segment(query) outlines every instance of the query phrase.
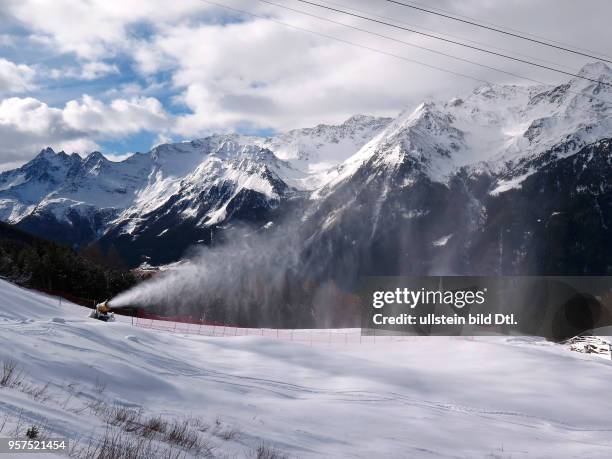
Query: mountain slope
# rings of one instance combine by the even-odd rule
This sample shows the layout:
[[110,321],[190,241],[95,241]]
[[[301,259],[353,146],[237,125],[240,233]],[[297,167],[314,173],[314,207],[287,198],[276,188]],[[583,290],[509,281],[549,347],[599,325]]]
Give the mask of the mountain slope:
[[[458,338],[419,337],[393,342],[305,345],[261,336],[215,337],[171,333],[134,327],[120,317],[116,323],[105,323],[87,318],[88,310],[22,289],[0,280],[0,336],[0,361],[14,360],[26,374],[23,387],[40,388],[49,382],[45,397],[35,397],[16,387],[3,387],[0,411],[7,432],[22,433],[33,424],[47,430],[49,438],[69,437],[73,446],[86,447],[89,442],[101,440],[107,432],[119,432],[126,438],[138,440],[138,430],[111,415],[123,407],[145,419],[157,416],[167,420],[187,420],[195,435],[213,447],[214,457],[256,457],[251,452],[264,442],[296,458],[363,458],[384,457],[416,457],[449,458],[464,457],[570,457],[609,458],[612,448],[609,393],[611,361],[570,351],[566,347],[535,338],[503,337]],[[139,456],[152,457],[184,456],[176,445],[173,451]],[[152,442],[163,436],[152,433]]]
[[[322,163],[335,165],[349,156],[387,123],[387,119],[361,116],[353,117],[339,126],[321,125],[311,129],[296,130],[275,137],[259,138],[231,135],[215,135],[195,141],[160,145],[147,154],[135,154],[123,162],[111,162],[97,151],[85,158],[45,149],[33,160],[19,169],[0,174],[0,220],[17,224],[28,231],[80,248],[101,238],[140,238],[150,253],[172,241],[157,240],[175,227],[180,227],[184,235],[177,235],[177,247],[155,262],[179,258],[188,246],[198,241],[209,243],[213,228],[231,221],[258,222],[266,223],[277,216],[284,200],[293,198],[316,184],[316,174]],[[135,263],[142,258],[126,252],[125,256]],[[279,150],[278,157],[269,149],[273,147]],[[101,245],[108,249],[114,243]]]
[[83,300],[87,299],[91,300],[88,305],[92,305],[93,300],[117,293],[135,285],[136,280],[131,273],[117,269],[106,269],[79,255],[69,248],[44,240],[22,231],[13,226],[0,222],[0,276],[22,285],[37,289],[69,296]]
[[[560,258],[547,266],[525,260],[539,252],[546,239],[514,236],[501,237],[520,220],[531,236],[537,228],[514,214],[509,197],[524,192],[525,212],[540,215],[536,202],[554,202],[553,195],[563,188],[564,200],[574,213],[579,201],[588,215],[600,215],[604,225],[591,228],[594,240],[602,241],[608,228],[607,169],[596,170],[607,164],[612,133],[612,92],[610,86],[576,78],[556,87],[484,85],[462,98],[428,101],[394,119],[356,116],[337,126],[323,125],[262,138],[233,135],[215,135],[194,141],[157,146],[148,154],[137,154],[120,163],[109,162],[98,152],[84,159],[46,150],[22,168],[0,174],[0,218],[32,231],[81,248],[93,242],[101,252],[118,252],[131,267],[146,261],[154,264],[174,262],[185,254],[190,246],[223,241],[226,229],[245,224],[256,232],[288,221],[300,227],[308,275],[343,271],[347,282],[362,273],[464,273],[493,269],[500,273],[555,272],[563,262]],[[609,273],[610,260],[598,256],[596,264],[577,260],[562,268],[564,272]],[[585,65],[580,74],[612,84],[612,70],[602,62]],[[587,199],[577,191],[597,185],[604,191],[595,199]],[[544,186],[548,177],[554,177],[575,188]],[[488,255],[478,262],[474,246]],[[543,184],[540,191],[522,186],[531,183]],[[585,170],[572,169],[571,162],[576,160]],[[588,235],[566,226],[568,234]],[[499,217],[507,228],[492,220]]]
[[[609,223],[612,212],[610,163],[612,130],[612,91],[604,85],[573,80],[554,89],[487,86],[476,90],[467,98],[421,104],[415,111],[404,113],[358,152],[338,167],[328,172],[328,183],[316,192],[304,229],[305,249],[305,275],[314,275],[318,281],[330,278],[353,290],[362,275],[435,274],[608,274],[612,272],[612,253],[609,249]],[[582,73],[612,83],[612,72],[607,66],[596,64],[583,68]]]
[[276,158],[271,151],[252,144],[239,142],[236,136],[215,137],[205,160],[179,182],[173,192],[164,195],[165,201],[144,210],[138,207],[127,209],[115,223],[97,243],[104,253],[113,248],[120,252],[128,264],[135,265],[145,262],[157,264],[177,261],[193,244],[211,244],[213,238],[221,238],[224,230],[232,222],[263,226],[275,221],[279,222],[302,198],[302,193],[287,183],[292,183],[291,177],[302,175],[288,164]]
[[257,142],[275,153],[278,158],[289,162],[297,169],[310,174],[310,177],[303,181],[303,187],[311,190],[321,185],[321,179],[318,174],[330,168],[338,165],[347,159],[385,128],[393,120],[389,118],[379,118],[362,115],[356,115],[337,126],[321,124],[313,128],[296,129]]

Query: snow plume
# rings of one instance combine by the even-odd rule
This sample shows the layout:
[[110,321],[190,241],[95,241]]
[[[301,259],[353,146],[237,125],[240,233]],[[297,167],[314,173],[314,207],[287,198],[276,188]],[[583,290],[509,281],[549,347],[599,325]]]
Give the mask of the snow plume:
[[322,312],[328,308],[316,307],[314,303],[329,303],[332,296],[338,296],[337,291],[327,283],[310,282],[304,279],[298,231],[291,225],[278,230],[266,224],[260,232],[247,228],[234,229],[226,235],[229,242],[216,246],[197,249],[187,260],[117,296],[110,302],[113,307],[130,306],[144,307],[164,315],[187,315],[193,318],[230,324],[254,326],[301,327],[322,326],[330,323]]

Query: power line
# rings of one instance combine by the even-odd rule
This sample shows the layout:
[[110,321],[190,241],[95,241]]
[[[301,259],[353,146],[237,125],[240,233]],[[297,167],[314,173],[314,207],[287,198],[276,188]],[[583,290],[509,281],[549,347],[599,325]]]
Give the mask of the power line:
[[546,41],[546,42],[539,39],[527,37],[525,33],[521,34],[516,31],[512,32],[499,28],[500,26],[493,27],[494,24],[490,25],[486,25],[481,22],[476,22],[475,18],[464,19],[458,15],[453,15],[448,12],[442,13],[420,6],[417,4],[406,3],[395,0],[382,0],[392,3],[449,19],[500,33],[532,42],[551,47],[571,53],[612,63],[612,60],[607,59],[589,54],[566,47],[570,45],[561,46],[562,42],[558,45],[551,40]]
[[[291,24],[266,16],[258,14],[245,10],[218,3],[208,0],[199,0],[205,3],[238,13],[265,20],[296,30],[336,41],[383,55],[419,65],[425,67],[451,74],[489,85],[495,84],[487,80],[469,75],[442,67],[429,64],[400,55],[357,43],[302,27]],[[526,77],[519,75],[515,75],[520,78],[531,81],[553,88],[556,86]],[[567,89],[568,92],[583,97],[588,97],[580,92]],[[609,105],[608,101],[592,96],[588,96],[605,104]],[[502,72],[509,73],[499,69],[494,69]],[[594,111],[588,110],[594,113]]]
[[[487,65],[467,59],[456,56],[404,41],[399,39],[358,27],[347,24],[307,12],[282,5],[276,3],[268,0],[259,0],[260,2],[268,4],[321,20],[346,27],[355,30],[366,33],[389,40],[428,51],[440,55],[475,65],[524,80],[550,87],[554,87],[554,85],[532,78]],[[577,95],[585,97],[585,95],[567,88],[567,92]],[[594,99],[608,105],[608,101],[599,98],[594,96],[590,96]],[[485,80],[479,80],[484,81],[488,84],[493,84]],[[444,71],[444,69],[438,69]]]
[[387,16],[381,15],[369,10],[358,9],[350,6],[344,3],[340,3],[328,0],[325,0],[325,3],[340,7],[349,10],[365,14],[382,19],[386,19],[401,24],[435,33],[441,36],[451,37],[465,41],[465,42],[477,44],[493,49],[510,53],[530,59],[549,64],[559,66],[571,71],[576,72],[577,68],[554,62],[541,58],[529,55],[515,51],[470,39],[464,36],[438,32],[438,31],[421,26],[417,26],[411,23]]
[[309,33],[314,35],[344,43],[356,47],[412,63],[436,70],[448,73],[469,79],[474,81],[491,85],[492,83],[486,80],[459,72],[423,62],[400,55],[364,45],[340,38],[315,31],[309,29],[284,22],[276,19],[261,15],[245,10],[218,3],[208,0],[199,0],[202,2],[236,12],[272,22],[296,30]]
[[470,60],[426,47],[418,45],[386,35],[371,31],[366,29],[351,25],[325,17],[320,16],[304,11],[296,9],[267,0],[259,0],[260,2],[271,5],[311,17],[358,31],[398,43],[424,50],[430,52],[474,65],[525,80],[544,85],[548,85],[541,81],[527,77],[508,71]]
[[464,47],[472,49],[530,65],[570,76],[590,81],[596,83],[612,87],[612,84],[590,78],[574,73],[522,59],[514,57],[501,53],[489,50],[457,41],[422,32],[406,27],[380,20],[342,10],[306,0],[296,0],[296,1],[332,11],[344,14],[361,19],[403,30]]

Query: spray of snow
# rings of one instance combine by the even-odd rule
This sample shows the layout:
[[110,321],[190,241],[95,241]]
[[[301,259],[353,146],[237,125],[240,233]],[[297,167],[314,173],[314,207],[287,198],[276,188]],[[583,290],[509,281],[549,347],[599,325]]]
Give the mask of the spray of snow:
[[196,249],[186,261],[160,273],[152,278],[119,295],[110,302],[114,306],[160,307],[167,314],[191,315],[197,318],[218,321],[225,320],[255,323],[263,323],[274,318],[285,292],[292,275],[299,267],[298,245],[294,242],[296,232],[284,229],[266,228],[261,232],[254,234],[252,228],[241,227],[231,231],[231,244]]

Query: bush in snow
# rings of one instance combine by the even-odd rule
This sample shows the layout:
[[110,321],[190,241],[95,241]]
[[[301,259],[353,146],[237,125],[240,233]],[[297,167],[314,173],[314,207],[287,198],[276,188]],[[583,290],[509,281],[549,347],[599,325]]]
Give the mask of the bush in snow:
[[10,359],[3,361],[2,368],[2,372],[0,375],[0,387],[15,387],[21,384],[23,377],[23,372],[19,369],[17,361]]

